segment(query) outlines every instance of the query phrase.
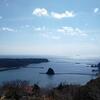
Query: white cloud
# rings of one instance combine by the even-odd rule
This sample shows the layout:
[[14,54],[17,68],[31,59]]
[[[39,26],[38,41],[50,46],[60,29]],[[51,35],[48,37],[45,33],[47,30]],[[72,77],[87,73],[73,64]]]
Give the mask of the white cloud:
[[15,32],[17,31],[13,29],[8,27],[2,27],[2,31],[14,32]]
[[20,28],[30,28],[32,26],[27,24],[25,25],[20,26]]
[[51,16],[54,18],[59,19],[71,17],[75,17],[75,13],[72,11],[64,11],[66,12],[62,13],[51,12]]
[[46,29],[46,27],[44,26],[42,27],[34,27],[34,30],[37,31],[45,31]]
[[83,31],[78,28],[68,27],[63,27],[58,29],[57,28],[57,32],[64,33],[66,35],[77,36],[75,35],[87,36],[87,34],[83,32]]
[[44,8],[37,8],[33,10],[32,14],[38,16],[51,16],[53,18],[59,19],[66,18],[70,18],[75,17],[76,13],[75,15],[74,11],[70,11],[66,10],[66,11],[62,13],[55,12],[51,11],[53,12],[48,12],[48,10]]
[[47,9],[43,8],[36,8],[35,11],[34,9],[32,14],[38,16],[48,16],[48,12]]
[[41,31],[41,28],[39,27],[33,29],[36,31]]
[[0,20],[1,19],[4,17],[0,16]]
[[99,9],[100,8],[95,8],[94,11],[94,13],[98,13]]
[[54,34],[54,32],[44,26],[42,27],[34,27],[34,31],[38,32],[41,36],[47,39],[59,40],[61,37],[56,34]]

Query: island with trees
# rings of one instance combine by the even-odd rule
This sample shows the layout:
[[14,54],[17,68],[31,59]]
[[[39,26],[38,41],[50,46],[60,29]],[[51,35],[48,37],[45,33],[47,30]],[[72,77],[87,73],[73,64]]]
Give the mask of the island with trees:
[[36,64],[49,62],[49,60],[45,58],[0,58],[0,71],[10,70],[15,69],[17,69],[21,67],[25,67],[30,64]]

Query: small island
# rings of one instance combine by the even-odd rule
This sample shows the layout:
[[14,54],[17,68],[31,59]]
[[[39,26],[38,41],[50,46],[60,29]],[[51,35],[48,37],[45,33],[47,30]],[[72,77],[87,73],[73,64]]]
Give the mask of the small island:
[[54,75],[55,73],[53,69],[51,68],[50,67],[46,73],[46,74],[50,75]]
[[98,69],[92,69],[92,72],[97,72],[96,75],[100,76],[100,63],[96,64],[93,64],[89,67],[96,68]]

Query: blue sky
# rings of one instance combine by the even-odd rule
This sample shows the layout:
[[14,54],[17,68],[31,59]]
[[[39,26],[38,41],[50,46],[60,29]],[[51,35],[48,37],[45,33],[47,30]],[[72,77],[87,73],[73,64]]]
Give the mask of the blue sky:
[[57,56],[76,57],[78,56],[83,57],[93,57],[100,56],[100,0],[49,0],[0,0],[0,55],[53,55]]

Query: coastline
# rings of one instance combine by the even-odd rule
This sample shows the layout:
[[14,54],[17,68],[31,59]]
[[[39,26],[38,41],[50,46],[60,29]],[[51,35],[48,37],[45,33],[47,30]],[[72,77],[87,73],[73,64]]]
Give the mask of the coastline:
[[[45,61],[45,63],[49,62],[49,60],[44,58],[0,58],[0,71],[4,71],[11,70],[18,69],[22,67],[24,68],[25,67],[30,64],[35,64],[44,63]],[[41,66],[40,68],[42,68]]]

